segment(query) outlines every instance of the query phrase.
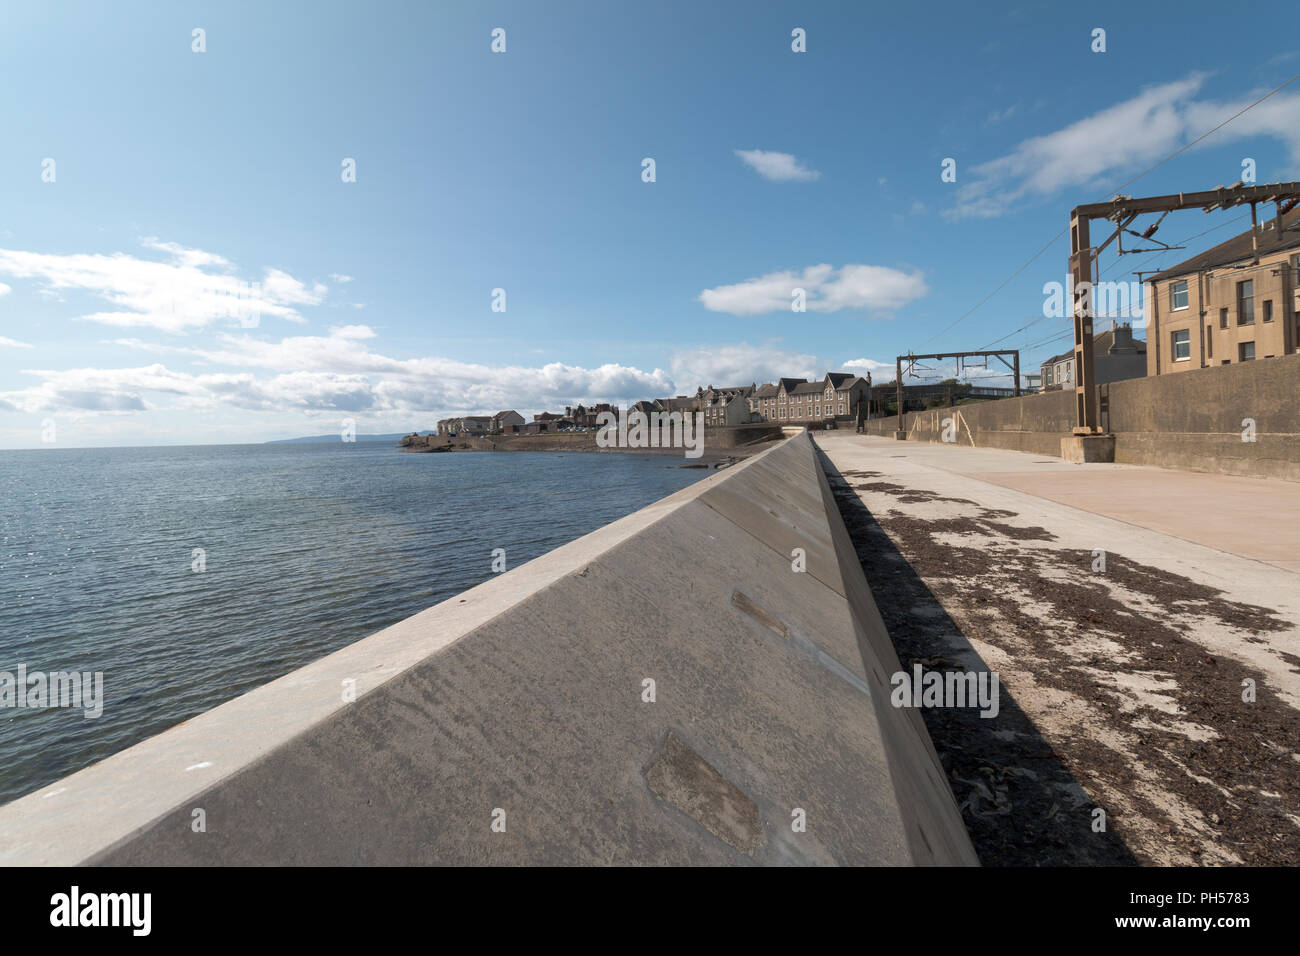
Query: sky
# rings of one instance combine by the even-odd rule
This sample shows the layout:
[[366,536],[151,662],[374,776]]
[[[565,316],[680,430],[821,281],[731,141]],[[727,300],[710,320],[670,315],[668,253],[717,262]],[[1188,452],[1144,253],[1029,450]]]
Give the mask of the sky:
[[[1115,194],[1156,195],[1238,182],[1249,167],[1259,183],[1300,179],[1300,80],[1153,170],[1148,169],[1300,72],[1300,55],[1288,33],[1266,25],[1294,20],[1294,5],[1183,2],[931,4],[706,2],[34,3],[10,0],[0,47],[0,448],[255,442],[339,431],[348,420],[359,434],[424,431],[451,414],[532,413],[579,402],[619,403],[841,369],[892,382],[897,354],[1019,347],[1024,370],[1070,347],[1068,319],[1044,316],[1045,284],[1066,282],[1069,209]],[[1185,251],[1101,257],[1102,279],[1130,281],[1134,270],[1166,267],[1247,228],[1249,212],[1172,213],[1156,237]],[[931,377],[956,370],[928,362]]]

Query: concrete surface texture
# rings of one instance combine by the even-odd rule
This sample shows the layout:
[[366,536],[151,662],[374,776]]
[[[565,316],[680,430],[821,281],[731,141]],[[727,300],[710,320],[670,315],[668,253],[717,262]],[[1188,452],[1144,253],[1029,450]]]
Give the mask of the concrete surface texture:
[[[903,432],[909,442],[944,442],[945,432],[954,443],[972,447],[993,447],[1059,457],[1061,436],[1070,434],[1074,421],[1074,392],[1058,390],[1012,398],[973,403],[952,408],[941,408],[909,413],[903,416]],[[868,420],[865,431],[873,435],[893,437],[898,428],[898,417]]]
[[1300,573],[1300,490],[1293,481],[1212,474],[1117,463],[1075,464],[1061,460],[998,450],[951,446],[906,446],[870,437],[864,445],[886,456],[904,454],[912,465],[967,476],[1068,506],[1089,514],[1104,516],[1227,553]]
[[[1116,382],[1099,387],[1102,428],[1115,435],[1115,462],[1215,473],[1300,480],[1300,357],[1299,353],[1260,360]],[[1075,426],[1074,390],[1064,390],[905,414],[903,424],[908,441],[950,443],[973,447],[1005,449],[1042,455],[1061,456],[1060,440]],[[897,416],[867,422],[868,433],[890,437],[898,427]]]
[[[1049,458],[992,449],[915,443],[832,433],[818,435],[844,509],[861,517],[851,522],[879,608],[889,623],[905,668],[919,658],[932,667],[1000,673],[1004,707],[996,719],[965,721],[948,711],[924,715],[981,859],[986,863],[1300,864],[1300,567],[1295,556],[1300,503],[1292,481],[1177,472],[1122,464],[1073,465]],[[1107,831],[1092,829],[1097,810],[1106,813]]]
[[[978,862],[933,748],[917,712],[890,707],[888,678],[899,666],[808,436],[801,433],[771,450],[1,809],[0,863],[15,864],[972,864]],[[806,571],[795,571],[794,549],[806,554]],[[350,681],[356,700],[341,699]]]

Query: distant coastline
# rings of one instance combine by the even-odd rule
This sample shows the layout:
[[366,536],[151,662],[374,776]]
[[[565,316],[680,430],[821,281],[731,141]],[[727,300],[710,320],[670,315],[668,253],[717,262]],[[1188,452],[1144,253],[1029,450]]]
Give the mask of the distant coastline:
[[[339,431],[329,434],[299,437],[284,439],[268,440],[263,444],[310,443],[338,442],[342,439]],[[354,437],[356,442],[395,442],[407,436],[402,433],[394,433],[390,434],[359,434]]]

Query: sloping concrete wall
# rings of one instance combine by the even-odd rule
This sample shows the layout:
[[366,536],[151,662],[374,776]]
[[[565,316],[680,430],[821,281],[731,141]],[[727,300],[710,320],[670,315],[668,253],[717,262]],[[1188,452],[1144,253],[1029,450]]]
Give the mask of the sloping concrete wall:
[[[917,713],[890,707],[888,675],[900,669],[808,436],[800,433],[769,451],[18,801],[0,808],[0,864],[972,864],[977,860],[932,747]],[[807,572],[792,570],[794,548],[806,551]],[[340,688],[355,680],[356,700],[344,702]]]

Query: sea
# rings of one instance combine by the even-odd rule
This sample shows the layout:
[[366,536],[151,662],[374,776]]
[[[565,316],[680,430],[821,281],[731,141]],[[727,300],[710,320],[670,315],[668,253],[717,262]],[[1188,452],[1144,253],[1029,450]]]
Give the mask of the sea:
[[683,469],[678,456],[599,453],[400,453],[390,442],[334,442],[0,451],[0,677],[64,672],[102,675],[102,708],[17,707],[18,687],[0,705],[0,804],[24,795],[492,577],[493,549],[504,549],[507,569],[526,562],[701,479],[709,470]]

